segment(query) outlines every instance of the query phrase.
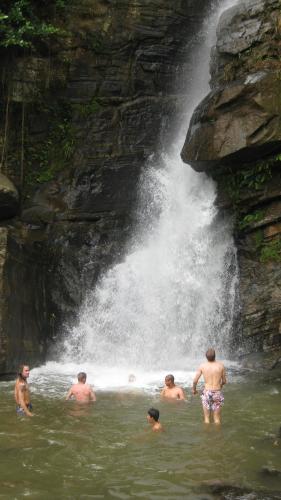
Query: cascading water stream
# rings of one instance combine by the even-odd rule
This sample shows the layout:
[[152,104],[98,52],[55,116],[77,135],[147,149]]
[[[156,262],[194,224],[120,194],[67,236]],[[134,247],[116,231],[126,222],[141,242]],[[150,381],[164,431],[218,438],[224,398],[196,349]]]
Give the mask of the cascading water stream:
[[[90,291],[80,312],[77,326],[67,333],[63,348],[64,353],[59,364],[75,363],[101,373],[110,372],[110,386],[116,373],[141,372],[144,381],[144,373],[152,372],[193,369],[195,358],[201,358],[206,348],[212,344],[222,357],[228,357],[232,331],[237,280],[236,255],[229,221],[222,217],[215,206],[216,186],[205,174],[198,174],[180,160],[180,153],[189,120],[196,105],[208,92],[209,59],[211,46],[215,43],[215,29],[221,12],[238,2],[233,0],[222,1],[216,11],[206,21],[202,32],[204,41],[199,51],[192,55],[195,67],[192,88],[188,90],[188,100],[185,127],[178,131],[176,143],[171,146],[168,153],[163,153],[160,161],[151,160],[144,170],[141,179],[137,229],[131,240],[124,260],[110,269],[99,281],[95,289]],[[108,385],[103,379],[102,387]]]

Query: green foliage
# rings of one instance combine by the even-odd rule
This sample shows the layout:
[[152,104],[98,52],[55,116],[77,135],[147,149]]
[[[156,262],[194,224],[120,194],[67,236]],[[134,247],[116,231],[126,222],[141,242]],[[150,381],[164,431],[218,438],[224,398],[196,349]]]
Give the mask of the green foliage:
[[51,17],[53,17],[53,12],[65,8],[66,2],[62,0],[51,0],[47,3],[34,0],[6,0],[1,2],[0,17],[0,47],[9,48],[7,47],[30,48],[34,48],[34,43],[39,40],[44,41],[55,35],[62,35],[63,31],[57,26],[50,22],[50,12],[52,13]]
[[231,169],[228,170],[225,185],[226,192],[234,203],[238,203],[241,197],[241,194],[245,191],[251,190],[258,191],[262,189],[272,176],[272,166],[270,162],[260,162],[252,167],[234,171]]
[[240,172],[238,176],[238,183],[241,189],[245,188],[248,189],[260,190],[264,185],[271,177],[272,174],[270,165],[264,162],[263,162],[256,165],[252,168]]
[[70,3],[69,0],[56,0],[54,3],[57,10],[64,10],[69,4]]
[[260,260],[262,263],[271,262],[281,262],[281,239],[280,237],[277,239],[271,240],[271,241],[267,243],[263,243],[260,255]]
[[97,32],[85,30],[83,31],[79,30],[79,36],[82,43],[84,47],[97,53],[105,53],[109,54],[111,51],[111,47],[108,39],[104,32]]
[[102,50],[102,49],[106,49],[106,45],[104,39],[99,34],[92,32],[86,34],[86,40],[88,47],[94,51],[98,52]]
[[257,250],[261,248],[263,241],[263,232],[260,228],[259,230],[255,232],[254,237],[254,238],[256,249]]
[[41,109],[42,119],[46,119],[49,123],[47,136],[43,141],[31,144],[26,148],[27,174],[25,178],[25,185],[27,189],[37,183],[43,183],[52,180],[56,174],[66,167],[74,152],[75,146],[75,132],[71,120],[71,109],[64,102],[59,104],[55,107]]
[[276,162],[280,162],[281,160],[281,154],[279,154],[275,156],[274,159]]
[[92,98],[88,103],[74,104],[72,106],[73,110],[78,113],[80,117],[85,119],[96,113],[100,110],[101,106],[96,98]]
[[260,222],[264,217],[264,211],[260,210],[258,210],[254,212],[245,216],[240,220],[239,225],[239,229],[242,230],[252,225],[253,224]]

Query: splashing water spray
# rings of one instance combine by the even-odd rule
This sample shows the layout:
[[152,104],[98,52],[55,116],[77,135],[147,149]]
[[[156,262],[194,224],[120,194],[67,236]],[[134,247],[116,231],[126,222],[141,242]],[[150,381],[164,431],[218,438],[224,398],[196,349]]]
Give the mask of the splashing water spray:
[[78,324],[67,333],[63,347],[63,355],[58,363],[51,362],[37,370],[37,377],[40,373],[50,374],[56,372],[75,375],[82,367],[100,388],[106,388],[128,384],[128,373],[136,374],[135,384],[144,387],[159,385],[167,371],[175,373],[178,381],[189,382],[196,364],[209,346],[214,346],[221,357],[228,358],[231,344],[236,292],[238,278],[235,251],[230,222],[220,215],[215,205],[216,189],[215,183],[204,174],[198,174],[180,160],[180,154],[189,121],[195,107],[208,92],[210,48],[215,44],[215,31],[220,14],[227,8],[234,5],[237,1],[223,1],[204,23],[201,48],[191,55],[197,62],[188,95],[185,125],[179,129],[176,140],[170,149],[144,167],[140,182],[136,229],[128,245],[128,250],[123,262],[116,264],[101,277],[94,290],[90,291],[79,313]]

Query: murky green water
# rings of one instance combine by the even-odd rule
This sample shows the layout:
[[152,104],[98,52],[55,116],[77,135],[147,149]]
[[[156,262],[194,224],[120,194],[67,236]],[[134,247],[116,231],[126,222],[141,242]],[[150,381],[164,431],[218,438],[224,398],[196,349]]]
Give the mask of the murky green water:
[[[12,393],[13,383],[0,383],[1,404],[0,409],[0,499],[16,499],[27,497],[34,499],[86,499],[90,498],[119,499],[141,498],[146,499],[208,499],[214,497],[203,492],[201,486],[204,481],[216,479],[259,490],[281,491],[281,477],[265,477],[259,470],[265,465],[281,468],[281,444],[274,446],[274,437],[281,423],[280,406],[281,380],[266,383],[252,374],[241,378],[235,377],[225,390],[225,405],[223,411],[223,424],[221,429],[203,426],[199,397],[191,399],[189,388],[189,401],[185,403],[159,402],[159,395],[151,395],[140,392],[127,394],[115,392],[97,392],[97,403],[91,406],[77,406],[74,402],[66,403],[60,398],[38,392],[32,396],[36,416],[31,419],[16,416]],[[146,423],[146,411],[152,405],[160,409],[162,423],[165,427],[165,433],[155,434],[150,432]]]

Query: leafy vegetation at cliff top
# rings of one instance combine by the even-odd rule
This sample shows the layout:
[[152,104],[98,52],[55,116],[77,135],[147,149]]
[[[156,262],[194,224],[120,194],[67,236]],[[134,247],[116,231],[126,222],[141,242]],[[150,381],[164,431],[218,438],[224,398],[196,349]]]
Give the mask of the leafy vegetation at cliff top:
[[62,34],[61,28],[57,26],[54,20],[58,18],[63,12],[67,4],[66,0],[2,0],[0,10],[0,47],[34,48],[34,43],[39,40],[43,41],[54,35]]

